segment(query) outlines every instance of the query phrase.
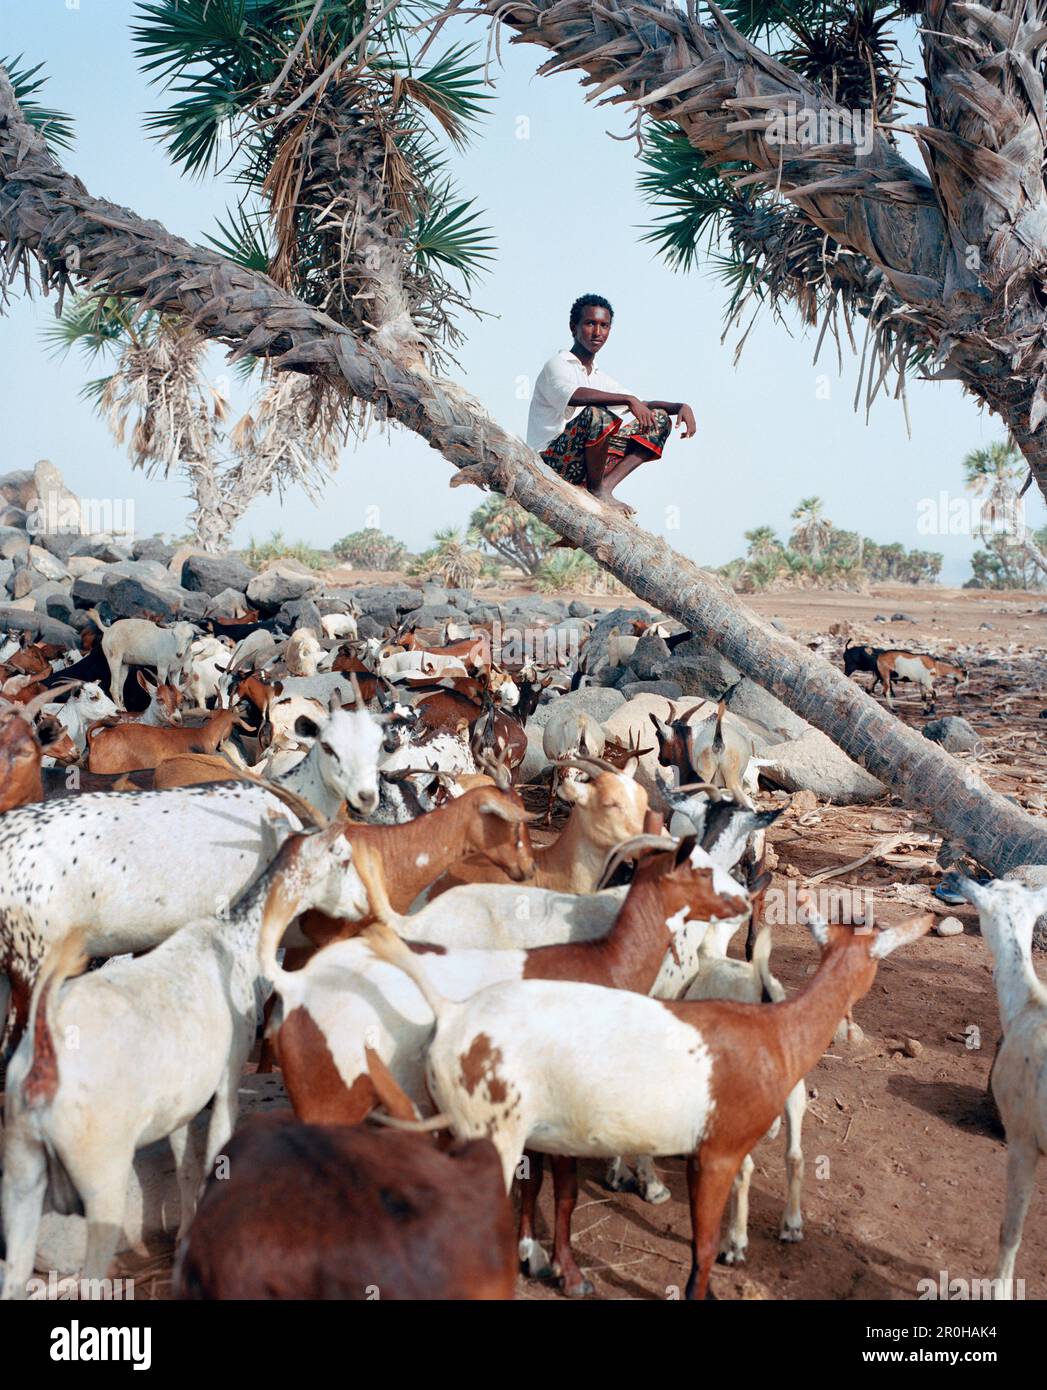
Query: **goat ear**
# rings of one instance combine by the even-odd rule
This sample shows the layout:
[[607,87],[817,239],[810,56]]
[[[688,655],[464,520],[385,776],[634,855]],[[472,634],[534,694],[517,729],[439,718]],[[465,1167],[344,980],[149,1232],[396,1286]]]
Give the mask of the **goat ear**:
[[151,691],[154,685],[158,684],[158,680],[150,680],[146,671],[140,669],[137,673],[137,681],[142,688],[147,691]]
[[295,721],[293,728],[296,735],[305,738],[315,738],[319,736],[320,730],[320,726],[306,715],[300,715]]
[[885,929],[878,934],[870,947],[870,956],[877,959],[882,959],[897,949],[914,941],[928,932],[936,920],[933,914],[924,912],[894,927]]

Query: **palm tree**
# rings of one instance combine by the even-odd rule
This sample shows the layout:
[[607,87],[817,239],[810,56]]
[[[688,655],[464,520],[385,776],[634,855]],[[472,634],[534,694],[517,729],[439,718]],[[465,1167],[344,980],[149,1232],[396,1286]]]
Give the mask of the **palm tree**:
[[412,28],[440,11],[434,0],[408,0],[382,5],[342,0],[138,0],[133,37],[143,70],[176,100],[147,117],[146,125],[178,167],[199,177],[235,157],[241,198],[210,242],[234,260],[268,272],[276,284],[407,361],[427,364],[461,339],[453,311],[473,309],[449,273],[468,285],[492,253],[492,241],[471,200],[462,199],[448,175],[438,132],[461,150],[490,99],[482,89],[482,68],[467,61],[473,49],[454,45],[424,66],[415,55],[422,46]]
[[[889,784],[904,803],[927,812],[950,841],[961,846],[996,875],[1020,864],[1047,862],[1047,836],[1042,825],[930,741],[910,730],[834,668],[744,609],[723,584],[657,538],[542,468],[536,456],[488,415],[458,384],[434,377],[295,297],[264,276],[217,253],[190,245],[132,212],[91,196],[81,183],[62,169],[16,104],[8,78],[0,71],[0,242],[12,276],[22,271],[27,285],[35,268],[45,289],[89,282],[100,292],[180,316],[208,338],[232,347],[232,356],[272,357],[282,370],[314,373],[421,435],[458,470],[451,482],[483,486],[511,498],[603,566],[638,596],[669,613]],[[563,29],[550,23],[548,42],[563,40]]]
[[991,548],[992,540],[1002,532],[1015,538],[1016,543],[1036,566],[1047,574],[1047,559],[1025,530],[1020,513],[1021,484],[1027,476],[1027,467],[1012,439],[1006,439],[971,451],[963,458],[965,485],[974,493],[986,499],[979,513],[978,535]]
[[511,564],[532,575],[537,573],[546,555],[557,539],[555,533],[531,516],[516,503],[493,495],[472,512],[469,522],[469,539],[476,544],[484,544]]
[[818,564],[822,558],[822,547],[828,543],[833,531],[832,523],[822,515],[823,502],[819,497],[810,497],[802,500],[790,515],[798,523],[789,544],[809,555],[814,564]]
[[772,527],[767,525],[761,525],[745,533],[745,539],[748,543],[747,552],[748,558],[755,562],[768,560],[780,553],[782,548],[776,533]]

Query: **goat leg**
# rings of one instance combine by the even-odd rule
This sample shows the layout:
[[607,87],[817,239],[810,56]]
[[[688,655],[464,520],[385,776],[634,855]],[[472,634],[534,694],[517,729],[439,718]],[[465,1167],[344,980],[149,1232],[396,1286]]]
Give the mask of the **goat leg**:
[[714,1297],[709,1287],[710,1275],[716,1257],[723,1214],[739,1164],[733,1157],[708,1154],[701,1150],[687,1159],[687,1180],[692,1222],[692,1269],[686,1288],[686,1298],[691,1301]]
[[518,1235],[518,1252],[520,1262],[527,1277],[534,1279],[548,1279],[552,1277],[552,1269],[547,1255],[536,1239],[535,1220],[538,1199],[544,1176],[544,1155],[533,1151],[524,1151],[527,1164],[525,1177],[519,1179],[521,1196]]
[[595,1293],[595,1287],[584,1277],[575,1260],[571,1244],[571,1223],[578,1195],[577,1161],[574,1157],[556,1155],[551,1157],[554,1185],[555,1231],[554,1236],[553,1271],[561,1280],[564,1293],[570,1297],[583,1297]]

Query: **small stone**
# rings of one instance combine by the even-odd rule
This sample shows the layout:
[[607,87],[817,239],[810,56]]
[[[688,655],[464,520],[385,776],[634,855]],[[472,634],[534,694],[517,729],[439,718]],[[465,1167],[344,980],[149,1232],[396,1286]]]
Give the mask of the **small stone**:
[[957,917],[949,916],[939,920],[935,927],[936,934],[943,937],[955,936],[964,933],[964,928],[963,924]]
[[785,875],[792,879],[799,879],[801,876],[799,871],[794,864],[790,864],[785,867]]
[[802,789],[793,793],[790,803],[791,808],[798,816],[817,809],[819,803],[816,795],[811,789]]
[[920,1057],[924,1050],[922,1043],[918,1040],[913,1038],[905,1038],[903,1045],[902,1050],[906,1056],[914,1059]]

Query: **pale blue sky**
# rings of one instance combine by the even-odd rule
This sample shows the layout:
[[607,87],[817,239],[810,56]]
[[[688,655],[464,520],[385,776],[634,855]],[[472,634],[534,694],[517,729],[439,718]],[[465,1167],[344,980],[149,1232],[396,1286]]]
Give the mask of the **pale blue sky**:
[[[578,294],[594,290],[610,299],[616,310],[614,331],[600,364],[640,396],[689,400],[699,420],[698,439],[672,442],[663,461],[640,469],[622,489],[646,526],[701,563],[719,564],[744,551],[743,531],[765,522],[788,535],[790,510],[803,495],[819,494],[832,521],[875,538],[945,552],[945,581],[963,582],[973,545],[969,535],[925,536],[916,529],[922,498],[962,495],[961,458],[967,450],[1002,436],[1002,428],[953,384],[910,383],[911,442],[898,403],[880,399],[868,424],[852,408],[858,362],[847,356],[838,376],[834,352],[813,366],[814,338],[762,317],[734,367],[734,335],[721,346],[723,287],[711,274],[674,275],[639,238],[652,213],[635,191],[635,144],[610,141],[629,126],[624,108],[588,106],[574,77],[534,78],[545,53],[505,42],[490,115],[465,158],[452,160],[462,189],[477,198],[498,241],[498,260],[476,289],[474,303],[493,317],[466,321],[467,342],[459,353],[465,384],[506,427],[524,433],[527,386],[553,351],[569,344],[566,309]],[[76,117],[77,147],[64,160],[91,191],[157,220],[189,241],[200,241],[235,196],[221,177],[195,183],[179,175],[142,131],[142,114],[163,100],[140,76],[130,47],[131,0],[0,0],[0,51],[47,63],[46,100]],[[150,481],[137,474],[78,392],[93,370],[76,356],[55,362],[40,339],[54,300],[20,298],[0,326],[5,432],[0,472],[50,457],[78,493],[134,499],[138,531],[182,531],[189,508],[181,480]],[[277,528],[321,545],[366,524],[374,507],[381,526],[420,550],[439,526],[462,523],[481,497],[474,489],[448,490],[450,466],[418,439],[398,429],[347,450],[318,508],[299,495],[259,499],[235,532],[238,544]],[[1044,509],[1037,499],[1027,513],[1030,524],[1043,525]],[[475,22],[458,35],[483,42],[487,33]],[[214,373],[224,374],[221,355],[214,354]]]

